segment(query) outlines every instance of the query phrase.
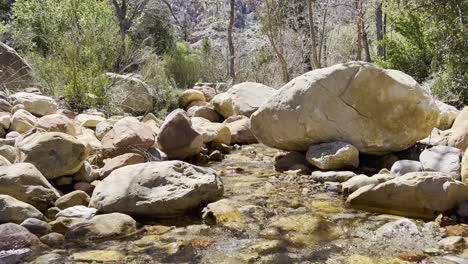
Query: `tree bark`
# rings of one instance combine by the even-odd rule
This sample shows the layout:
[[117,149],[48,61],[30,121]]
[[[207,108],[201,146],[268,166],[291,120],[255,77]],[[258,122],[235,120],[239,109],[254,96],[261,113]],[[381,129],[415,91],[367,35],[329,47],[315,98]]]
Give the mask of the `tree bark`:
[[383,13],[382,9],[383,3],[379,2],[376,7],[375,13],[376,31],[376,37],[378,42],[377,51],[377,55],[382,58],[384,57],[384,48],[381,42],[384,38],[384,32],[383,17]]
[[314,0],[307,0],[308,9],[309,23],[309,28],[311,39],[311,55],[312,59],[311,60],[313,64],[313,69],[317,69],[321,68],[320,63],[318,59],[317,44],[317,34],[315,28],[314,16],[313,9],[313,4]]
[[328,13],[328,4],[329,4],[328,0],[327,0],[325,6],[325,8],[323,16],[322,24],[321,37],[320,42],[318,55],[318,59],[320,66],[323,66],[322,60],[322,56],[323,46],[327,44],[325,44],[326,40],[326,32],[325,34],[326,26],[326,21]]
[[363,37],[362,18],[362,9],[361,11],[362,5],[361,0],[356,0],[355,3],[356,8],[357,12],[356,18],[357,34],[357,42],[356,59],[357,61],[361,61],[362,59],[362,48],[363,50],[362,41]]
[[235,0],[230,0],[230,17],[227,34],[229,53],[229,70],[228,68],[229,75],[232,79],[234,83],[235,81],[235,51],[233,43],[233,38],[232,36],[233,32],[233,28],[235,20]]

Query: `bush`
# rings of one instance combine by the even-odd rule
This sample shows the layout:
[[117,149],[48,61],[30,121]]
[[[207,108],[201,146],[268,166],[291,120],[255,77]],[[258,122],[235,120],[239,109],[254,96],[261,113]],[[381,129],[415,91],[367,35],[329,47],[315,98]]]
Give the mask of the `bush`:
[[196,82],[200,79],[201,75],[201,70],[202,66],[200,61],[200,57],[196,54],[191,52],[187,43],[180,43],[176,43],[175,47],[167,53],[164,57],[166,73],[169,78],[174,85],[175,86],[182,89],[192,88]]
[[56,96],[63,96],[68,106],[75,110],[82,110],[91,106],[97,107],[106,105],[105,91],[108,86],[108,80],[103,74],[111,69],[118,56],[119,46],[119,29],[111,7],[105,2],[90,0],[18,0],[13,7],[14,19],[11,25],[13,37],[15,44],[32,62],[37,80],[43,87]]

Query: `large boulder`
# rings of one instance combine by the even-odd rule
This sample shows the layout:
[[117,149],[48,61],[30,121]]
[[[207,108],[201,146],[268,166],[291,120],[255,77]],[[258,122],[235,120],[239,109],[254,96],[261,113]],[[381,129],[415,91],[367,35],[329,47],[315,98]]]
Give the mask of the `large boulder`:
[[19,154],[19,161],[33,164],[47,179],[54,179],[63,176],[72,175],[80,170],[87,155],[86,147],[75,138],[69,135],[57,132],[38,132],[28,136],[16,144]]
[[231,144],[253,144],[258,142],[251,130],[251,126],[250,119],[244,116],[232,116],[226,120],[225,120],[224,124],[228,127],[231,133]]
[[34,127],[37,123],[38,119],[33,115],[27,111],[22,109],[20,109],[14,113],[11,119],[10,130],[22,133],[26,132]]
[[100,215],[95,216],[89,220],[77,224],[72,226],[65,235],[65,240],[77,240],[81,241],[85,240],[88,241],[112,239],[118,238],[136,232],[136,221],[131,217],[127,215],[119,213],[114,213],[110,214],[106,214]]
[[454,122],[452,127],[455,127],[461,125],[463,123],[468,121],[468,106],[465,106],[464,108],[458,115]]
[[459,149],[463,151],[465,151],[468,147],[468,121],[465,121],[465,122],[458,124],[450,129],[448,134],[448,145]]
[[0,263],[11,264],[22,263],[26,263],[26,260],[31,257],[37,255],[47,248],[40,240],[37,236],[28,231],[26,228],[14,223],[8,223],[0,225]]
[[109,132],[103,137],[102,142],[104,153],[106,157],[114,157],[122,154],[135,152],[140,153],[147,150],[154,145],[155,139],[153,132],[149,127],[140,122],[135,117],[125,117],[117,122]]
[[377,185],[371,185],[363,187],[359,189],[348,197],[347,202],[353,206],[361,209],[383,213],[387,213],[420,218],[433,219],[440,213],[455,208],[464,202],[468,201],[468,185],[455,180],[451,176],[436,172],[416,172],[409,173]]
[[109,95],[115,111],[137,114],[144,114],[153,111],[153,97],[150,86],[140,79],[139,76],[133,74],[123,75],[112,73],[108,73],[107,75],[111,81],[112,85],[109,90]]
[[231,133],[229,129],[226,125],[219,123],[213,123],[206,119],[201,117],[194,117],[191,119],[193,128],[200,134],[202,135],[204,143],[214,142],[229,145],[231,142]]
[[359,164],[359,151],[353,146],[347,143],[343,142],[329,142],[331,143],[326,143],[315,145],[310,146],[308,150],[306,155],[306,159],[313,165],[317,167],[322,170],[336,170],[346,168],[357,168]]
[[411,77],[399,71],[381,69],[365,62],[350,62],[312,71],[294,79],[283,87],[251,116],[251,129],[259,141],[269,146],[285,150],[306,151],[309,145],[333,141],[343,141],[353,145],[362,153],[371,154],[383,154],[407,149],[419,140],[425,138],[437,124],[439,117],[439,110],[429,93]]
[[417,161],[409,160],[399,160],[392,165],[390,172],[391,175],[396,177],[404,175],[411,172],[420,172],[424,170],[423,166],[422,166],[421,162]]
[[9,112],[0,112],[0,127],[1,127],[6,130],[8,130],[10,128],[11,122],[11,116]]
[[19,92],[14,94],[10,96],[10,100],[16,105],[20,104],[24,106],[27,111],[39,117],[47,115],[56,113],[58,107],[55,101],[51,98],[46,96],[23,92]]
[[0,194],[8,195],[28,204],[30,204],[42,211],[46,210],[51,205],[53,205],[60,195],[56,189],[54,188],[34,165],[27,163],[18,163],[8,166],[0,168]]
[[420,161],[424,170],[427,171],[431,171],[440,172],[451,176],[455,179],[460,179],[461,157],[462,153],[459,149],[451,147],[445,146],[436,146],[429,149],[424,150],[420,155]]
[[269,98],[277,91],[272,88],[262,84],[250,82],[246,82],[244,83],[238,84],[230,88],[227,92],[216,95],[212,100],[215,110],[226,118],[235,115],[243,115],[249,117],[254,112]]
[[157,142],[163,152],[166,153],[169,159],[184,159],[199,153],[203,146],[203,137],[192,126],[192,122],[184,110],[178,109],[175,110],[167,116],[161,128],[157,138]]
[[193,102],[204,102],[207,100],[206,99],[204,95],[201,91],[193,90],[194,89],[189,89],[187,90],[186,90],[180,95],[179,100],[179,104],[180,108],[185,109]]
[[21,224],[25,219],[31,218],[44,219],[43,214],[33,206],[26,203],[18,200],[11,196],[7,195],[0,195],[0,224],[3,223],[13,222],[14,223]]
[[39,128],[43,129],[48,132],[59,132],[68,134],[72,136],[76,136],[76,132],[75,127],[73,123],[69,118],[64,115],[60,114],[53,114],[49,115],[46,115],[40,118],[37,122],[36,126]]
[[464,153],[462,162],[461,175],[462,181],[468,184],[468,149]]
[[456,108],[450,105],[444,103],[438,100],[435,100],[435,102],[440,111],[439,120],[437,126],[438,129],[445,130],[450,129],[455,120],[460,113],[460,111]]
[[92,195],[90,203],[90,207],[97,208],[99,213],[107,213],[118,212],[136,216],[143,216],[159,218],[172,217],[181,215],[201,205],[216,201],[222,197],[223,193],[223,186],[221,180],[212,169],[197,167],[181,161],[165,161],[163,162],[153,162],[128,166],[113,171],[109,176],[99,183]]
[[11,90],[18,90],[33,85],[33,79],[31,66],[22,58],[18,54],[14,49],[5,44],[0,42],[0,87],[4,87]]

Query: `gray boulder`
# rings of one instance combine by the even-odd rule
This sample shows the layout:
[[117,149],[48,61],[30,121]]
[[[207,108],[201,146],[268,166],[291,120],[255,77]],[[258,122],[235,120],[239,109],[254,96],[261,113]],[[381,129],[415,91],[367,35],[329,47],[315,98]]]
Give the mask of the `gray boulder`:
[[31,66],[22,58],[18,54],[14,49],[5,44],[0,42],[0,87],[4,87],[11,90],[17,90],[28,87],[33,85],[33,79]]
[[401,176],[407,173],[414,172],[419,172],[423,171],[423,167],[421,163],[422,162],[410,160],[400,160],[396,162],[395,162],[391,168],[391,172],[390,170],[391,175],[396,176]]
[[42,213],[31,205],[24,202],[18,200],[8,195],[0,195],[0,223],[6,223],[11,222],[19,224],[25,220],[30,218],[45,219]]
[[326,143],[315,145],[310,146],[307,152],[306,157],[308,162],[322,170],[336,170],[346,168],[357,168],[359,164],[359,151],[353,146],[347,143],[343,142],[329,142],[331,143]]
[[429,149],[424,150],[420,155],[420,159],[422,166],[425,171],[432,171],[444,173],[451,176],[455,179],[460,179],[461,164],[461,160],[462,152],[458,149],[453,147],[443,146],[436,146]]

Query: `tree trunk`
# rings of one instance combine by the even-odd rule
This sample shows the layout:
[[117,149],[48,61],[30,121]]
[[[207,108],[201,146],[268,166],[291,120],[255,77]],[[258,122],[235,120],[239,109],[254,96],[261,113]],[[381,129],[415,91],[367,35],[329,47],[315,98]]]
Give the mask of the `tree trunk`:
[[368,39],[367,30],[365,29],[364,20],[362,20],[362,24],[361,26],[363,33],[363,43],[365,54],[365,61],[368,62],[372,62],[372,60],[370,52],[370,44]]
[[323,16],[322,24],[321,37],[320,42],[318,56],[318,60],[321,67],[323,65],[322,60],[322,56],[323,46],[325,45],[326,39],[325,29],[326,27],[326,22],[328,11],[328,0],[327,0]]
[[382,58],[384,57],[384,48],[381,42],[383,40],[384,36],[383,13],[382,8],[383,2],[378,2],[376,8],[375,12],[376,28],[376,37],[378,42],[377,51],[377,55]]
[[313,69],[317,69],[321,68],[320,63],[318,59],[317,46],[317,36],[315,28],[314,16],[313,9],[313,1],[315,0],[307,0],[308,9],[309,23],[309,28],[311,39],[311,55],[312,59],[311,60],[313,64]]
[[235,0],[230,0],[230,18],[228,28],[228,34],[227,39],[228,37],[229,57],[229,68],[228,73],[229,71],[229,75],[232,79],[234,83],[235,81],[235,51],[233,43],[232,32],[233,34],[233,28],[235,20]]
[[357,61],[361,61],[362,59],[362,48],[363,50],[362,44],[363,34],[362,21],[361,2],[360,0],[356,0],[355,4],[356,6],[357,13],[356,17],[357,35],[357,42],[356,59]]

